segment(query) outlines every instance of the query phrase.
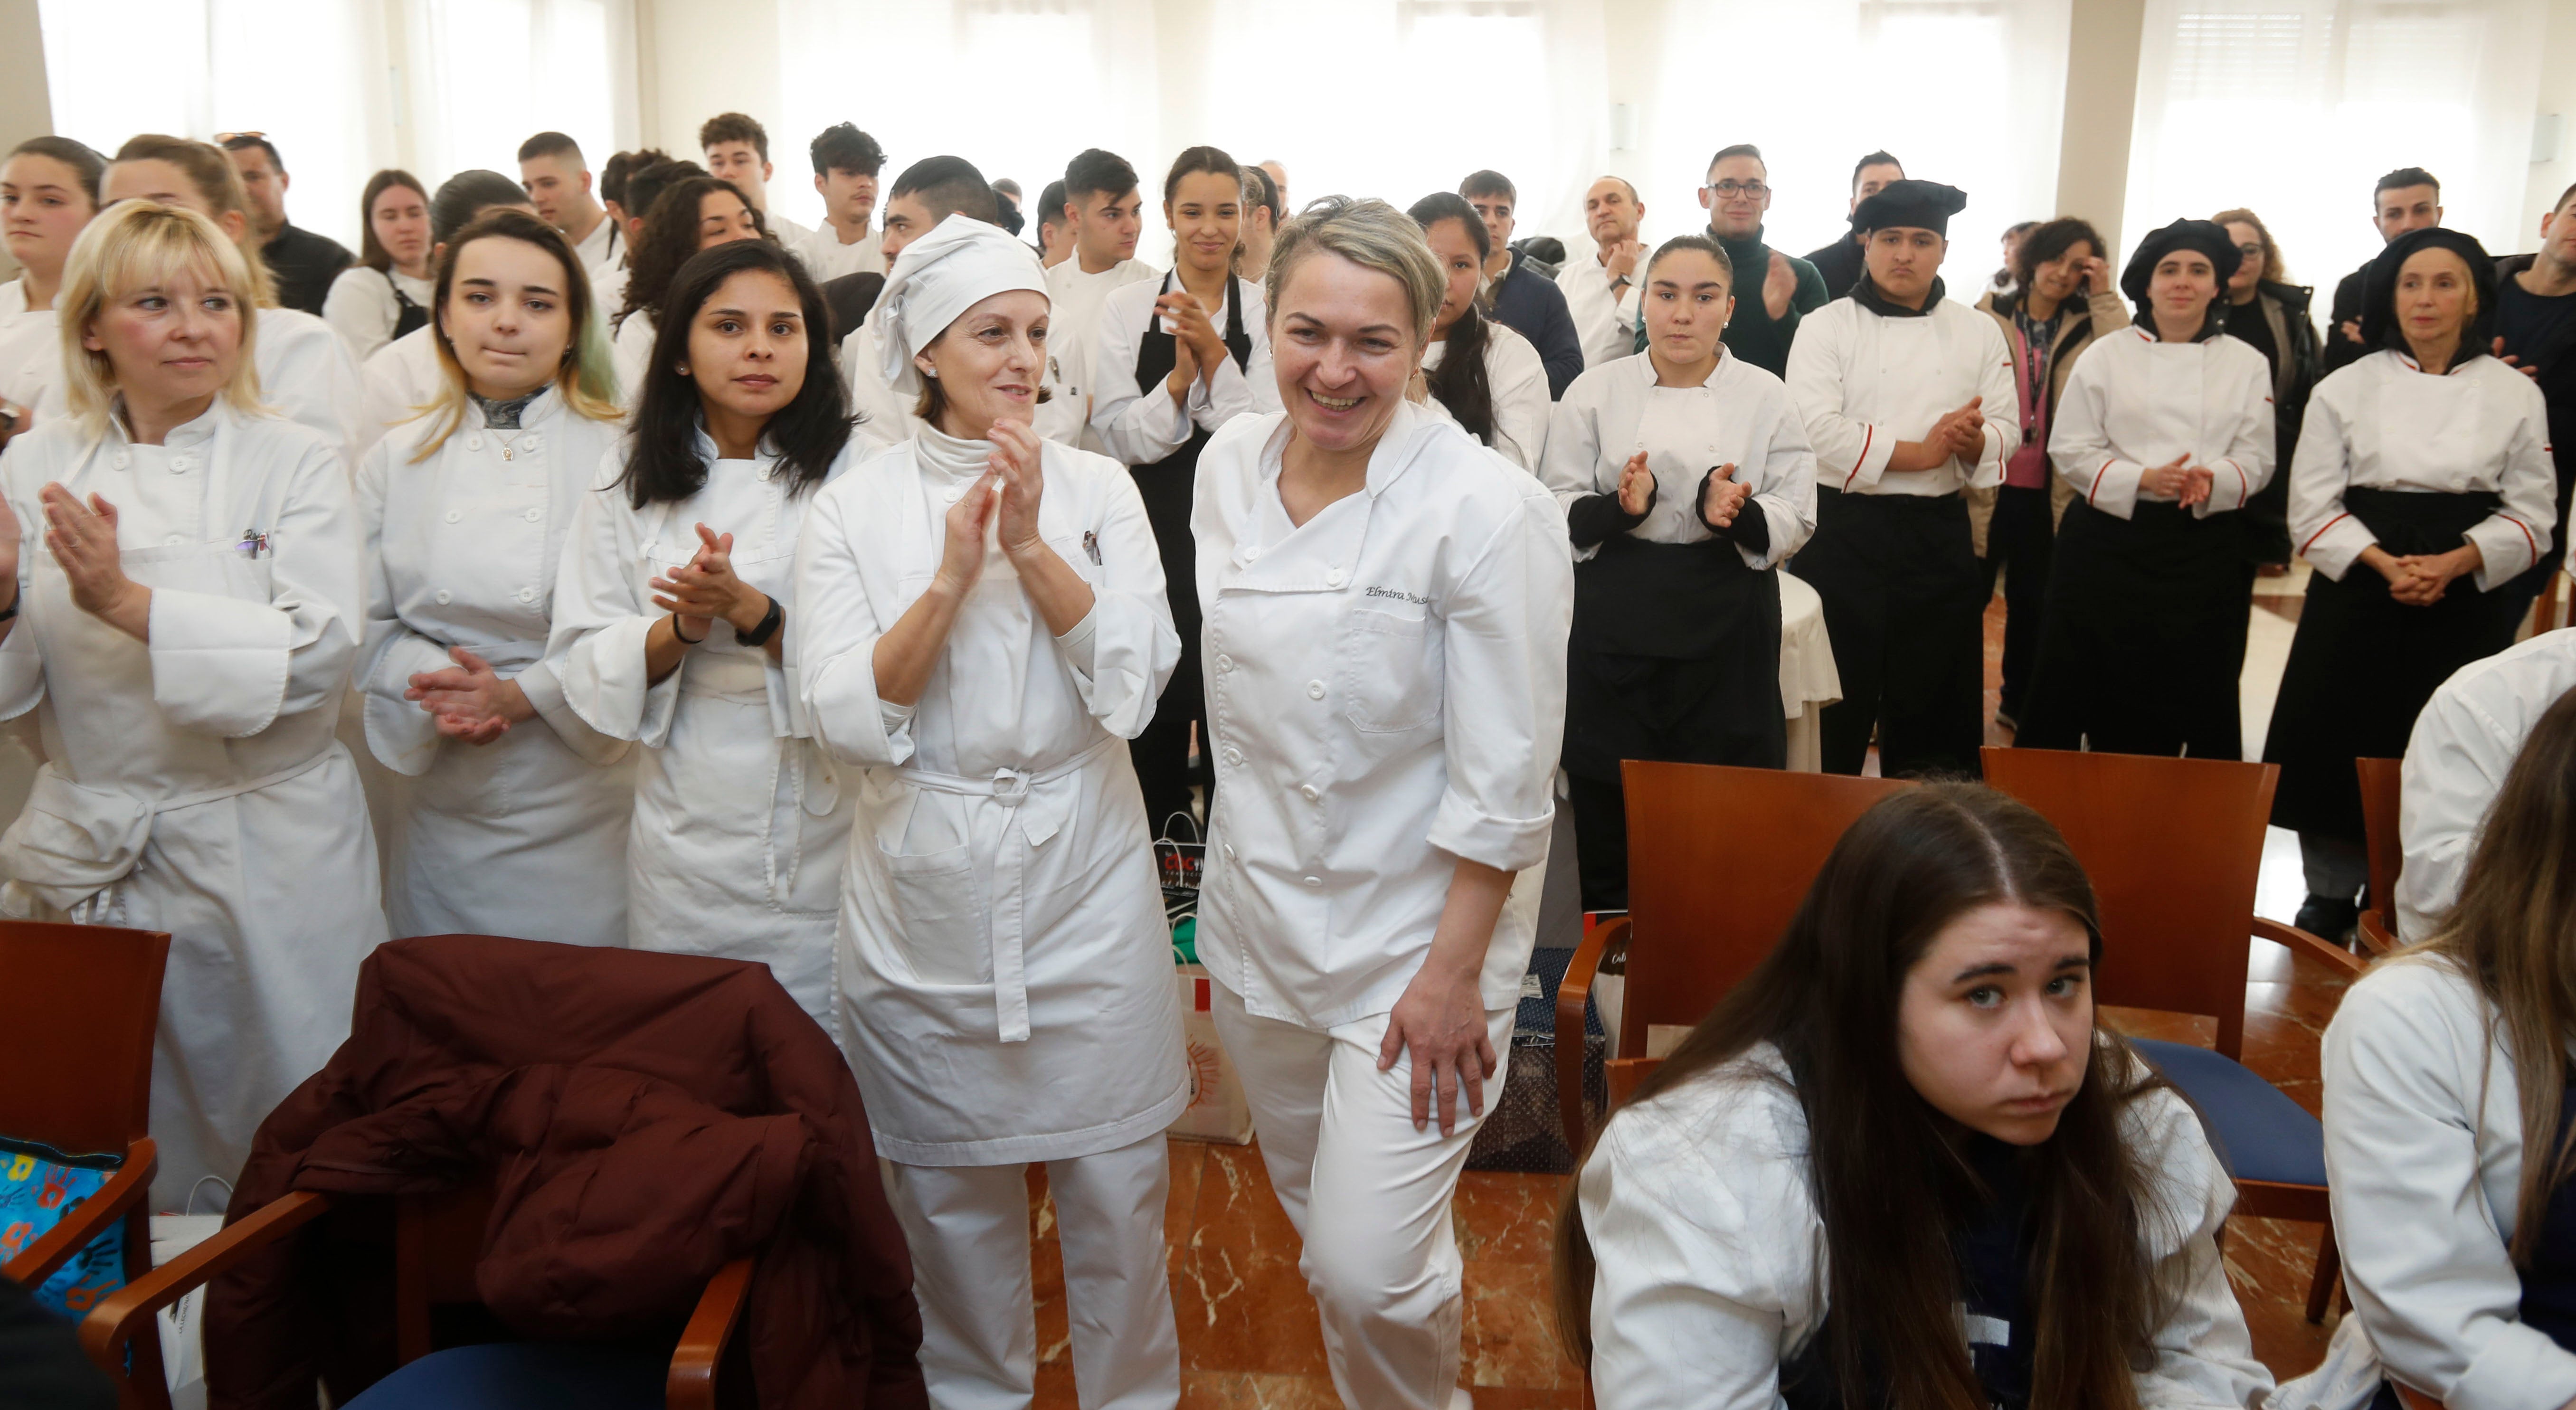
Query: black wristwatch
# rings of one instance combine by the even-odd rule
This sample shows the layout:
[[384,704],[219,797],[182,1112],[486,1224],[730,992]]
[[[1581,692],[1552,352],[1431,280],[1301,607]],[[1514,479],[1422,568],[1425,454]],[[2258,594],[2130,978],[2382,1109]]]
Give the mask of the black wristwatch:
[[768,608],[760,622],[750,632],[737,632],[737,639],[743,644],[757,647],[764,646],[777,632],[783,624],[784,615],[782,606],[775,597],[769,597]]

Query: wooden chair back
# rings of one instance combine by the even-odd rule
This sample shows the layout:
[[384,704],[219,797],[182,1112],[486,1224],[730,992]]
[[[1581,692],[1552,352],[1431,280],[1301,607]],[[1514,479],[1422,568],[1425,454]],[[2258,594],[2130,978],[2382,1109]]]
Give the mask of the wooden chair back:
[[1908,784],[1902,781],[1735,767],[1629,760],[1622,764],[1628,822],[1631,923],[1622,1018],[1611,1056],[1642,1058],[1652,1026],[1696,1024],[1771,952],[1841,834],[1869,807]]
[[2364,825],[2368,876],[2368,906],[2387,918],[2395,916],[2394,891],[2402,861],[2400,822],[2402,759],[2360,758],[2356,761]]
[[488,1172],[455,1190],[397,1199],[395,1210],[395,1289],[397,1358],[403,1365],[439,1349],[436,1331],[436,1309],[482,1306],[474,1272],[497,1193]]
[[37,922],[0,922],[0,991],[10,995],[10,1018],[0,1026],[0,1135],[42,1143],[69,1154],[123,1153],[148,1134],[149,1099],[159,1004],[170,937],[165,933],[96,926]]
[[2103,955],[2094,981],[2100,1003],[2217,1018],[2217,1051],[2233,1060],[2241,1056],[2254,898],[2278,766],[2234,761],[1988,747],[1983,752],[1987,783],[2029,804],[2056,825],[2091,878],[2103,929]]

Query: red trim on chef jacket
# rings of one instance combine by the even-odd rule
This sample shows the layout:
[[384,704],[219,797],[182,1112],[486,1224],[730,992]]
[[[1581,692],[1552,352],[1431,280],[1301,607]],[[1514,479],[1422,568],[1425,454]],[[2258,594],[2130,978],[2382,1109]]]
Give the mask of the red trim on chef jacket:
[[2097,470],[2095,481],[2087,493],[2087,501],[2088,507],[2092,506],[2098,492],[2099,482],[2103,475],[2112,464],[2116,463],[2116,456],[2105,461],[2102,467]]
[[1874,441],[1874,425],[1865,425],[1865,436],[1863,449],[1852,470],[1847,476],[1844,487],[1847,491],[1865,462],[1871,446]]
[[2351,517],[2349,511],[2340,513],[2323,526],[2300,548],[2299,552],[2304,555],[2324,533],[2343,518]]
[[2524,533],[2530,553],[2535,562],[2539,559],[2535,540],[2529,528],[2512,515],[2498,511],[2497,517],[2505,518]]

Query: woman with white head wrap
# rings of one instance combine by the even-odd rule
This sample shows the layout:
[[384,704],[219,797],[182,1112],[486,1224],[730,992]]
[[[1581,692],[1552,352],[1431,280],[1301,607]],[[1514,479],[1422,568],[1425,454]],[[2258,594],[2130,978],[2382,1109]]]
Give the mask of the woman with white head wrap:
[[990,223],[953,215],[901,253],[872,314],[888,386],[915,400],[920,432],[856,468],[817,497],[802,532],[792,650],[815,736],[836,759],[865,770],[841,893],[839,972],[851,1056],[913,1255],[931,1397],[943,1407],[1027,1406],[1036,1353],[1024,1165],[1046,1161],[1062,1242],[1076,1376],[1085,1406],[1174,1406],[1180,1367],[1161,1236],[1168,1171],[1163,1132],[1188,1100],[1168,941],[1139,788],[1125,743],[1144,727],[1179,654],[1155,540],[1124,466],[1032,434],[1047,356],[1048,294],[1036,255]]

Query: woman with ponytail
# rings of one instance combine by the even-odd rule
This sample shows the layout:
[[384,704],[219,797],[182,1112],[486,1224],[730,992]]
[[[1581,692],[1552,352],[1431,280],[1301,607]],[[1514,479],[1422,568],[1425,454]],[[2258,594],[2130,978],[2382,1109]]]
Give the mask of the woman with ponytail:
[[1544,363],[1529,340],[1485,313],[1485,262],[1490,253],[1489,232],[1471,204],[1455,194],[1438,193],[1416,202],[1408,213],[1422,228],[1448,282],[1421,364],[1429,405],[1522,468],[1536,475],[1543,454],[1552,402]]

